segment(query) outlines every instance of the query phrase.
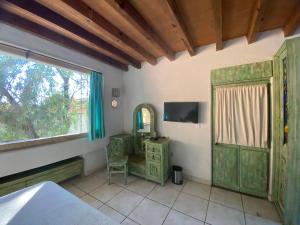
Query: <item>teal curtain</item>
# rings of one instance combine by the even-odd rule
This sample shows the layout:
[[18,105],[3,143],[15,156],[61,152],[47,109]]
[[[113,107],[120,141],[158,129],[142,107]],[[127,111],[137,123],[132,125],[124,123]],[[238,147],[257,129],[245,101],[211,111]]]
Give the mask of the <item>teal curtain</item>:
[[138,129],[144,129],[143,117],[142,112],[141,110],[137,112],[137,125]]
[[104,138],[105,134],[104,114],[103,99],[104,101],[103,94],[103,76],[102,74],[98,72],[92,71],[90,75],[90,84],[89,105],[89,128],[88,139],[92,141],[96,139]]

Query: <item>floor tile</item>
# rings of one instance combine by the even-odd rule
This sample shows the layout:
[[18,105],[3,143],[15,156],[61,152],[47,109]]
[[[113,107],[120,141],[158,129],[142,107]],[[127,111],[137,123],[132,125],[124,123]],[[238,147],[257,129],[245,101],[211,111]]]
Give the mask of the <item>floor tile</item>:
[[100,207],[104,204],[103,203],[95,198],[89,195],[84,195],[86,196],[81,197],[82,200],[91,206],[95,208],[99,208]]
[[168,187],[160,186],[156,186],[148,196],[147,196],[148,198],[170,207],[173,205],[176,199],[179,194],[179,191],[177,191],[174,189]]
[[124,176],[121,174],[115,174],[113,175],[112,175],[111,179],[111,183],[113,183],[123,187],[127,187],[131,184],[139,179],[141,178],[135,177],[137,176],[129,175],[127,178],[127,186],[125,183]]
[[212,187],[210,198],[210,201],[212,201],[220,204],[226,206],[243,211],[242,201],[241,196],[241,194],[234,192],[233,192],[226,190],[220,188]]
[[277,222],[267,219],[256,216],[251,215],[247,214],[245,214],[246,220],[246,224],[249,225],[282,225],[281,223]]
[[101,179],[100,177],[95,175],[91,175],[83,178],[79,181],[75,183],[75,186],[88,193],[94,190],[98,187],[106,183],[106,179],[102,177]]
[[117,194],[123,190],[123,188],[114,184],[108,185],[109,184],[104,184],[89,194],[101,201],[105,203],[110,200]]
[[74,186],[70,186],[72,187],[67,188],[67,190],[75,195],[80,198],[81,197],[87,194],[78,188]]
[[173,208],[185,214],[200,220],[205,221],[205,217],[207,210],[208,205],[208,201],[204,199],[191,195],[185,193],[181,193],[176,201]]
[[209,200],[210,193],[211,189],[211,186],[203,184],[201,184],[196,182],[188,181],[185,185],[182,191],[186,193],[190,194],[203,198],[207,200]]
[[155,202],[148,199],[144,199],[140,205],[130,214],[129,218],[143,225],[161,225],[166,217],[170,209],[167,207]]
[[120,212],[125,215],[128,216],[136,207],[143,199],[144,197],[127,190],[124,190],[118,194],[111,199],[107,204],[109,206]]
[[128,218],[127,218],[120,224],[125,225],[140,225],[136,223],[135,222]]
[[251,215],[261,217],[275,221],[280,221],[280,219],[277,213],[274,204],[266,200],[252,197],[244,195],[242,195],[243,204],[245,212]]
[[165,187],[171,188],[177,191],[181,191],[183,188],[186,182],[184,181],[185,182],[181,185],[179,185],[172,183],[171,179],[170,179],[165,183]]
[[185,215],[181,213],[174,210],[171,210],[171,211],[167,217],[163,225],[204,225],[204,223],[191,217]]
[[139,194],[143,196],[147,196],[152,190],[156,185],[155,183],[151,182],[141,179],[139,179],[128,186],[127,189],[128,189]]
[[120,213],[113,209],[105,205],[104,205],[98,209],[100,211],[115,221],[119,223],[121,223],[126,217],[120,214]]
[[206,221],[207,222],[214,225],[245,225],[244,213],[238,210],[237,210],[227,207],[211,202],[209,204]]
[[103,170],[99,170],[90,175],[90,176],[94,176],[99,178],[100,179],[106,179],[107,181],[108,176],[107,169],[101,169]]

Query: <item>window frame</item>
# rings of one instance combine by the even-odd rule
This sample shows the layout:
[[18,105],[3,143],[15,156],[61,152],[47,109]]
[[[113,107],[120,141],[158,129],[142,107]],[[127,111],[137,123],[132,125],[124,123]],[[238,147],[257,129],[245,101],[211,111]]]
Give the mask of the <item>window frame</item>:
[[[36,61],[71,70],[82,73],[91,74],[89,73],[93,70],[86,67],[69,62],[59,59],[55,58],[29,50],[1,43],[0,44],[0,51],[6,54],[10,54],[15,56],[19,56]],[[45,137],[36,139],[29,139],[25,140],[13,141],[5,143],[0,143],[0,152],[19,150],[46,145],[48,145],[80,139],[87,137],[88,132],[83,132],[81,133],[67,134],[49,137]]]
[[8,142],[4,144],[0,144],[0,152],[2,152],[14,150],[19,150],[46,145],[55,144],[57,143],[69,141],[79,139],[86,137],[87,137],[87,133],[85,132],[86,133],[69,134],[56,136],[50,137],[41,138],[37,139],[32,139],[17,141]]

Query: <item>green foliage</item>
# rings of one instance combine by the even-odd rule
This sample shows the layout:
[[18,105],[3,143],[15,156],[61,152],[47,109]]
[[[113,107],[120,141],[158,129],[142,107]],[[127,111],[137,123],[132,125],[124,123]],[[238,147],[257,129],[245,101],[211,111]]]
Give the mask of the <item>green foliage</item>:
[[[85,113],[82,109],[87,107],[80,105],[79,109],[72,109],[73,102],[83,102],[87,104],[87,100],[81,101],[87,98],[88,90],[88,76],[69,70],[55,67],[51,65],[30,61],[23,58],[6,55],[0,55],[0,143],[5,142],[26,139],[31,139],[66,134],[73,132],[83,132],[77,124],[82,124],[82,118],[79,114]],[[73,130],[75,126],[78,130]]]

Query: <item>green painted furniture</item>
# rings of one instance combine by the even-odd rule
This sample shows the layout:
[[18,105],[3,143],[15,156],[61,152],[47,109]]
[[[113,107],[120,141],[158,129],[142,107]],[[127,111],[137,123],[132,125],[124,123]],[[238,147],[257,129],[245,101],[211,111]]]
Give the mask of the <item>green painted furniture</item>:
[[241,85],[266,84],[270,85],[270,79],[273,75],[272,70],[272,61],[266,61],[264,62],[256,63],[230,67],[213,70],[211,78],[212,86],[212,164],[212,177],[213,185],[260,197],[267,197],[269,187],[268,183],[269,179],[269,167],[270,149],[256,148],[234,145],[215,143],[214,137],[215,117],[215,91],[217,87],[227,87]]
[[[128,156],[128,172],[131,174],[142,177],[146,179],[158,182],[162,185],[164,185],[164,183],[169,176],[169,169],[170,165],[169,154],[169,138],[159,138],[155,140],[156,136],[155,125],[155,112],[152,106],[148,104],[139,104],[135,109],[133,115],[133,130],[132,134],[122,134],[110,137],[110,146],[114,146],[115,150],[122,153],[125,152]],[[138,127],[137,117],[138,113],[142,111],[147,114],[143,116],[144,123],[143,128]]]
[[126,183],[127,185],[128,165],[128,154],[127,152],[129,148],[130,150],[131,141],[131,137],[128,135],[124,134],[122,135],[118,135],[110,137],[111,140],[109,144],[106,149],[107,168],[108,174],[108,183],[110,184],[112,174],[124,174],[125,185]]
[[[300,93],[299,89],[300,85],[300,38],[293,38],[285,41],[274,57],[274,94],[274,103],[273,107],[274,111],[273,122],[274,130],[273,134],[274,158],[273,169],[274,173],[273,186],[273,199],[277,208],[281,215],[285,225],[295,225],[300,223],[300,149],[299,145],[300,135]],[[284,129],[285,131],[284,114],[284,94],[284,78],[286,75],[287,87],[287,121],[288,133],[287,138],[285,141]]]
[[16,191],[25,187],[30,186],[37,183],[46,181],[61,182],[75,176],[82,175],[83,173],[83,158],[79,157],[69,159],[65,160],[55,163],[30,170],[0,178],[0,196]]
[[239,191],[239,175],[238,170],[239,166],[239,161],[238,154],[239,148],[238,146],[230,145],[223,145],[219,144],[221,145],[215,145],[213,151],[213,184],[217,186],[219,186],[237,191]]
[[168,178],[170,173],[169,150],[169,142],[170,142],[169,138],[160,138],[157,140],[149,140],[145,141],[146,151],[146,179],[158,182],[163,186]]
[[239,155],[239,173],[240,179],[239,190],[240,192],[250,194],[256,196],[263,197],[267,197],[268,193],[269,171],[269,149],[255,148],[240,146]]

